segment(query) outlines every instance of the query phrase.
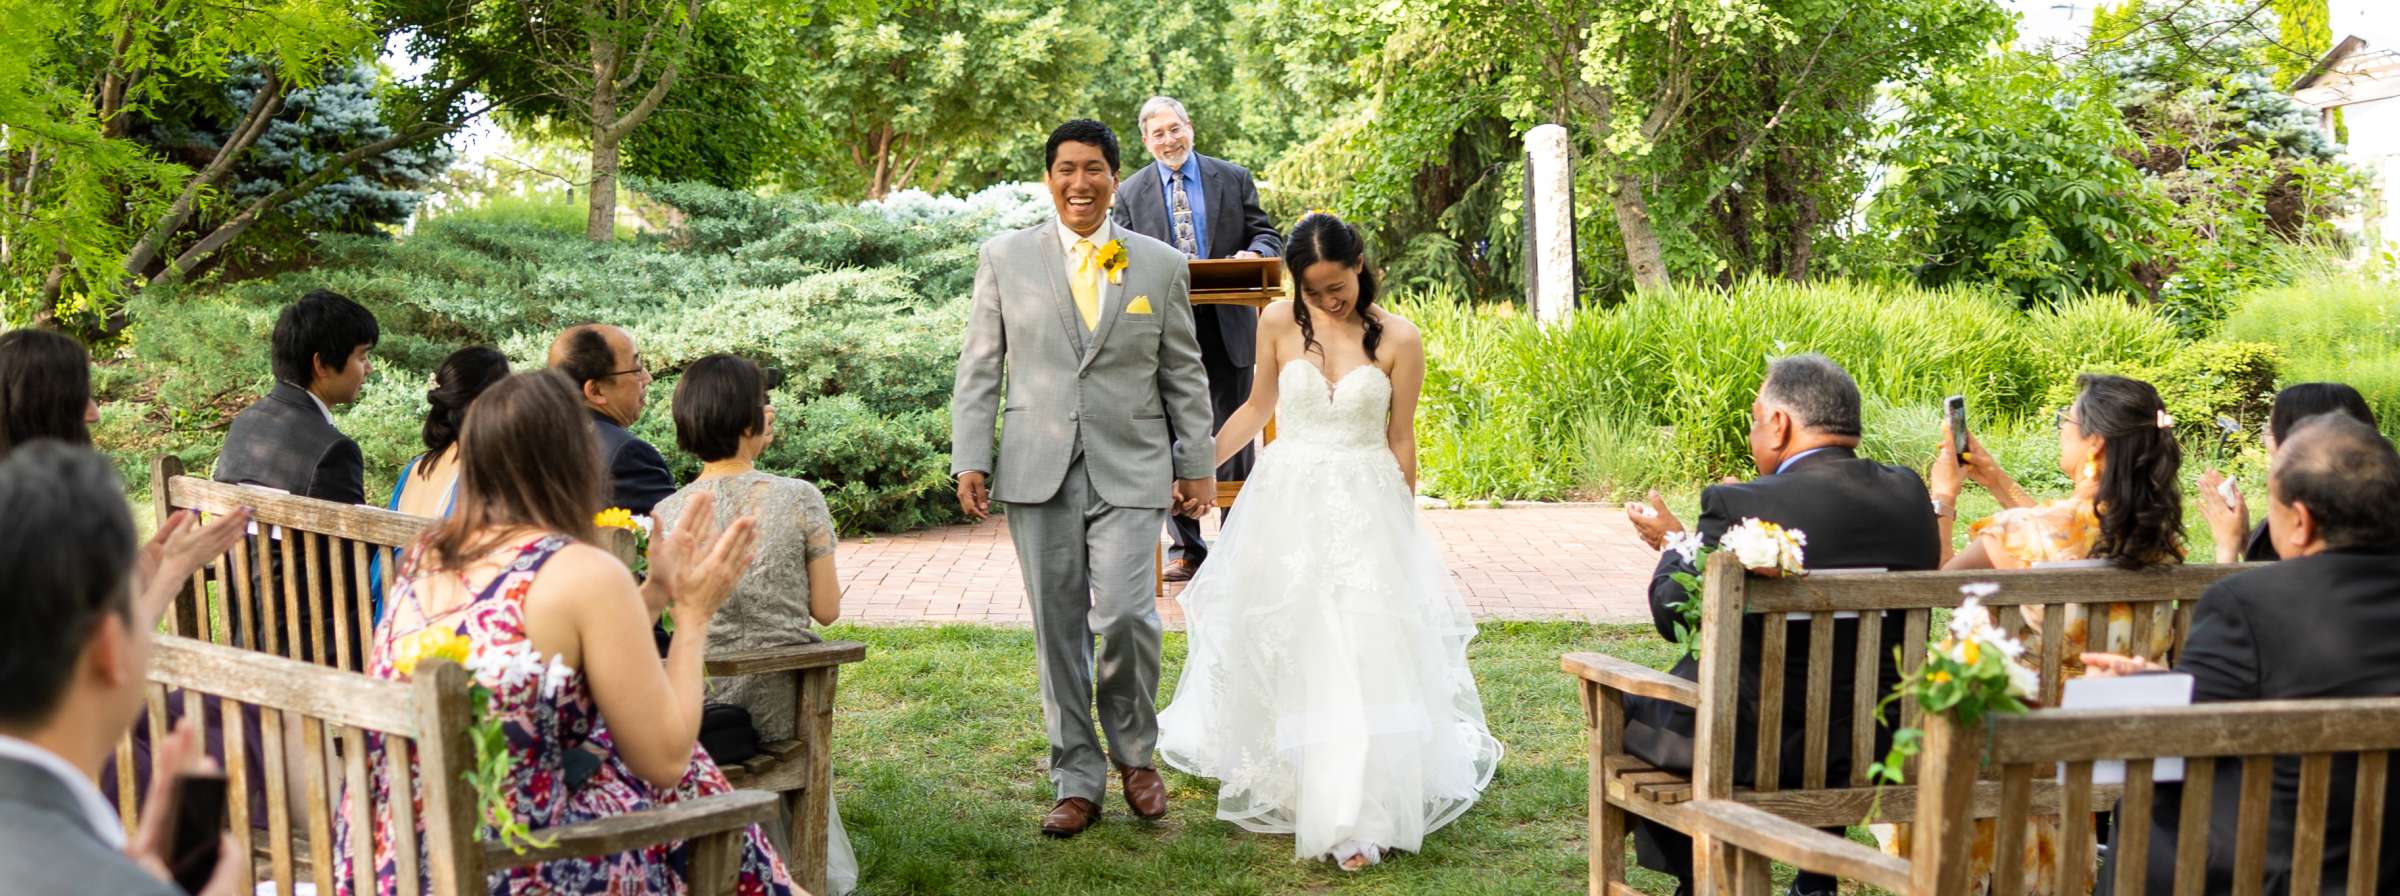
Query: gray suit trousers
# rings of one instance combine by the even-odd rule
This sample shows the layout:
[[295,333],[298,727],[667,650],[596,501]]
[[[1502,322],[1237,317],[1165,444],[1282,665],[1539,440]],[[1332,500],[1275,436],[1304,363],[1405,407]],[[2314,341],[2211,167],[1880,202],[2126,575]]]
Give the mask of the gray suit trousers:
[[[1102,805],[1111,761],[1124,767],[1150,767],[1157,738],[1156,708],[1163,626],[1154,604],[1155,548],[1167,511],[1160,508],[1127,508],[1110,505],[1096,492],[1079,451],[1056,494],[1048,502],[1008,505],[1007,520],[1030,598],[1050,752],[1050,776],[1058,798],[1081,797]],[[1094,728],[1095,668],[1098,723],[1109,744],[1105,756]]]

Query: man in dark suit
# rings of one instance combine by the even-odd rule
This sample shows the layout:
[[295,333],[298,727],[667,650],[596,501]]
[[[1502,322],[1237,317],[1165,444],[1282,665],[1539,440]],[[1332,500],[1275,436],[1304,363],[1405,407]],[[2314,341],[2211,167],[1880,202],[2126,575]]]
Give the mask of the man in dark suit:
[[373,365],[368,355],[379,340],[378,324],[371,312],[340,294],[317,289],[283,310],[273,331],[272,358],[275,388],[235,417],[213,472],[216,481],[270,487],[297,495],[350,504],[364,503],[363,460],[358,444],[340,432],[329,408],[355,402]]
[[[36,441],[12,452],[0,468],[0,608],[0,881],[0,889],[16,896],[103,894],[179,896],[181,889],[142,861],[165,864],[160,832],[145,828],[129,847],[123,828],[94,780],[143,708],[151,625],[134,604],[135,531],[120,485],[106,457],[55,441]],[[186,773],[200,758],[188,733],[166,739],[158,755],[163,767]],[[223,860],[202,894],[233,896],[238,859],[230,837],[220,835]],[[155,786],[145,807],[172,819],[171,787]],[[171,580],[191,574],[190,564],[154,572]]]
[[[2202,594],[2175,670],[2194,676],[2193,702],[2400,696],[2400,550],[2400,454],[2373,428],[2348,416],[2328,413],[2301,422],[2279,448],[2270,474],[2268,525],[2281,560],[2219,581]],[[2371,884],[2347,880],[2356,784],[2356,758],[2343,755],[2332,765],[2321,877],[2328,893],[2400,893],[2400,825],[2383,825],[2378,879]],[[2205,893],[2231,892],[2239,821],[2240,763],[2219,763],[2211,812]],[[2288,757],[2275,763],[2268,831],[2265,893],[2289,889],[2299,784],[2298,761]],[[2173,878],[2183,794],[2181,783],[2161,783],[2156,790],[2147,860],[2149,892],[2168,892]],[[2085,665],[2097,674],[2155,670],[2155,664],[2117,655],[2085,654]],[[2400,775],[2388,781],[2386,805],[2400,805]],[[2115,870],[2110,866],[2099,875],[2106,894]]]
[[[212,474],[215,481],[272,488],[292,494],[345,504],[365,504],[362,455],[358,444],[339,430],[329,408],[355,402],[373,365],[368,355],[380,339],[378,323],[370,311],[336,292],[316,289],[282,311],[272,333],[273,390],[234,417]],[[266,631],[264,612],[251,619],[251,643],[282,655],[306,659],[315,655],[318,636],[332,633],[306,600],[282,633]],[[334,551],[337,559],[322,570],[322,594],[344,593],[343,618],[357,619],[357,592],[329,587],[333,582],[350,580],[349,557]],[[271,551],[258,582],[281,582],[282,551]],[[357,647],[337,661],[345,668],[359,668]],[[304,546],[294,545],[293,556],[303,556]],[[292,625],[298,628],[297,640],[288,637]],[[281,539],[286,534],[275,530],[270,537]]]
[[[1805,532],[1808,569],[1879,568],[1897,571],[1937,569],[1940,556],[1934,506],[1917,472],[1864,459],[1855,454],[1861,431],[1859,390],[1849,376],[1828,358],[1811,354],[1773,360],[1751,410],[1750,448],[1760,477],[1745,483],[1729,482],[1704,489],[1698,533],[1712,547],[1730,526],[1748,517]],[[1785,787],[1801,784],[1806,711],[1808,624],[1791,623],[1785,666],[1759,670],[1760,618],[1745,619],[1736,743],[1755,743],[1761,674],[1783,676],[1781,779]],[[1627,750],[1663,769],[1690,770],[1696,721],[1692,709],[1667,701],[1627,698]],[[1692,869],[1689,837],[1643,820],[1634,829],[1641,864],[1677,877],[1687,893]],[[1672,607],[1687,598],[1672,574],[1696,571],[1675,551],[1661,556],[1649,590],[1654,619],[1661,636],[1671,639],[1680,616]],[[1628,515],[1645,541],[1655,548],[1683,528],[1653,491],[1647,504],[1628,505]],[[1830,730],[1849,730],[1855,674],[1848,663],[1835,663]],[[1846,777],[1853,761],[1847,741],[1828,744],[1829,779]],[[1802,874],[1791,891],[1810,896],[1835,893],[1835,881],[1823,875]],[[1833,656],[1853,656],[1856,646],[1856,622],[1836,622]],[[1754,751],[1736,750],[1735,781],[1746,786],[1755,780]],[[1902,625],[1888,617],[1878,654],[1888,656],[1898,647]],[[1886,663],[1880,682],[1864,683],[1881,696],[1897,683],[1898,671]],[[1671,673],[1697,681],[1698,661],[1686,657]]]
[[628,427],[640,419],[645,406],[647,389],[653,380],[631,334],[618,326],[587,324],[571,328],[559,336],[549,352],[549,366],[567,375],[582,392],[600,440],[604,465],[611,479],[608,507],[621,507],[643,516],[651,513],[656,504],[676,492],[677,485],[662,455],[650,444],[631,433]]
[[[1156,161],[1120,183],[1112,209],[1117,224],[1180,249],[1187,258],[1260,258],[1280,255],[1283,240],[1261,205],[1251,172],[1240,166],[1194,152],[1192,121],[1180,101],[1156,95],[1144,103],[1137,120],[1145,145]],[[1214,433],[1249,398],[1254,374],[1257,310],[1246,306],[1216,304],[1193,307],[1196,332],[1209,382]],[[1167,581],[1187,581],[1209,554],[1197,517],[1172,516],[1173,548],[1164,577]],[[1219,482],[1245,479],[1256,451],[1246,447],[1217,470]]]

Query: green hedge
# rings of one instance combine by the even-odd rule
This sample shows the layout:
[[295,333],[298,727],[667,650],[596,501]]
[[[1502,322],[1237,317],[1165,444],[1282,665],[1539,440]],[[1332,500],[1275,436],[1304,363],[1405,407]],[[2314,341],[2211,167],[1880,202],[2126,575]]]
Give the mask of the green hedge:
[[136,478],[148,454],[171,452],[199,471],[211,465],[229,418],[270,385],[265,341],[279,307],[313,287],[339,290],[373,309],[382,326],[375,371],[358,403],[336,414],[366,454],[371,496],[385,494],[399,466],[416,451],[430,373],[448,352],[472,344],[494,344],[521,369],[541,362],[557,330],[586,320],[620,323],[636,334],[658,379],[637,432],[659,446],[687,479],[698,462],[675,450],[669,407],[679,368],[706,353],[735,352],[782,368],[790,375],[775,397],[784,423],[761,465],[819,482],[845,531],[896,531],[952,520],[946,403],[978,243],[997,228],[1017,223],[1047,200],[1017,187],[964,201],[906,197],[882,207],[833,206],[684,185],[648,184],[646,195],[673,207],[682,224],[669,236],[593,245],[537,209],[433,219],[404,240],[329,240],[322,265],[311,270],[222,288],[147,296],[136,306],[138,324],[127,355],[103,366],[98,385],[105,404],[98,437]]

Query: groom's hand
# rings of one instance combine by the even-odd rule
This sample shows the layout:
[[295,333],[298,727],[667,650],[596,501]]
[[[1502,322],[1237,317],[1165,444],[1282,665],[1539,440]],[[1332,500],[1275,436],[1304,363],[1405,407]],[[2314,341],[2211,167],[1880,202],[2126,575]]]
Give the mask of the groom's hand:
[[1199,518],[1214,504],[1217,488],[1214,476],[1205,479],[1185,480],[1176,480],[1173,501],[1177,514],[1189,518]]
[[986,472],[970,471],[959,475],[957,482],[957,496],[962,512],[973,519],[980,521],[987,518],[990,510],[990,500]]

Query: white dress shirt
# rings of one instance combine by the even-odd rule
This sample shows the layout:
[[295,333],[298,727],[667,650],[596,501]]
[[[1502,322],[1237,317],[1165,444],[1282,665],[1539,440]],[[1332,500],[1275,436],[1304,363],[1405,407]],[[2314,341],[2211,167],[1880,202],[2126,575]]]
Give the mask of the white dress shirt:
[[1088,236],[1080,236],[1062,220],[1058,222],[1057,230],[1059,235],[1062,251],[1066,260],[1065,269],[1071,279],[1077,274],[1075,251],[1077,241],[1090,240],[1095,252],[1113,238],[1112,224],[1107,217],[1103,216],[1100,227]]
[[92,833],[112,849],[123,850],[126,845],[126,838],[116,812],[91,780],[64,759],[37,745],[21,739],[0,735],[0,757],[21,761],[47,771],[65,786],[83,810],[86,822]]

